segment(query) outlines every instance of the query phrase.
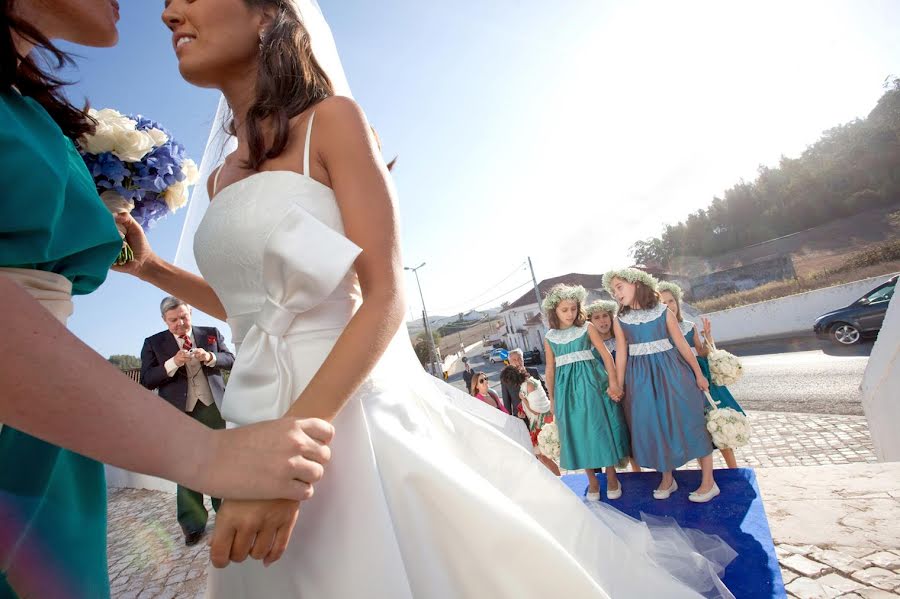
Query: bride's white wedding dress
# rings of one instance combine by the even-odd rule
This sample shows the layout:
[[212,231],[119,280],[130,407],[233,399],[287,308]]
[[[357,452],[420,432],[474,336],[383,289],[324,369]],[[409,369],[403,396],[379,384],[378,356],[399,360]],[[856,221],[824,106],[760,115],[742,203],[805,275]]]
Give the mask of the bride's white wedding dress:
[[[681,571],[685,564],[659,566],[659,555],[685,551],[685,543],[677,539],[652,539],[647,527],[612,510],[590,509],[535,459],[523,424],[427,375],[413,354],[405,329],[401,329],[378,365],[334,421],[333,459],[310,501],[304,502],[289,546],[282,559],[268,568],[253,560],[209,571],[208,596],[215,598],[330,599],[485,598],[699,597],[697,591],[673,578],[670,571],[713,594],[718,578],[696,553],[687,557],[696,566],[691,572]],[[223,401],[222,415],[232,425],[238,426],[282,415],[316,373],[362,300],[353,262],[361,250],[345,236],[333,190],[306,176],[291,171],[262,172],[223,188],[208,209],[195,237],[194,250],[199,268],[226,308],[238,355]]]

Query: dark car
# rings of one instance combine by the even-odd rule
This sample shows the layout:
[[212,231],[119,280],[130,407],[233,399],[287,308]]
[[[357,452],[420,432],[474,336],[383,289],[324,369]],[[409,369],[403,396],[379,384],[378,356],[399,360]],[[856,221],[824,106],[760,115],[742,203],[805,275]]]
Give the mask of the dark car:
[[535,349],[535,350],[523,352],[523,361],[525,365],[540,365],[542,362],[542,358],[541,354],[539,350]]
[[814,326],[814,331],[818,338],[831,341],[837,344],[846,346],[855,344],[864,336],[876,335],[881,328],[886,312],[898,280],[897,274],[886,282],[874,288],[860,299],[846,307],[824,314],[816,319]]

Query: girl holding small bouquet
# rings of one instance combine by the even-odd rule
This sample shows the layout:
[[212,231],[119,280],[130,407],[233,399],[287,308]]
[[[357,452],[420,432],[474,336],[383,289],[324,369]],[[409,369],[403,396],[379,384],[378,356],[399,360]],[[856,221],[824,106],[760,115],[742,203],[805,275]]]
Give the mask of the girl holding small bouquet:
[[691,460],[699,458],[703,476],[701,486],[689,495],[691,502],[708,502],[720,493],[714,479],[711,454],[713,447],[704,417],[705,395],[709,385],[687,343],[675,317],[659,299],[656,278],[633,267],[606,273],[603,278],[604,288],[620,302],[619,315],[614,324],[617,347],[616,370],[619,384],[625,389],[624,407],[632,435],[632,447],[635,459],[641,466],[652,468],[663,473],[661,483],[654,493],[656,499],[668,499],[678,488],[671,471]]
[[[713,344],[710,321],[703,317],[703,329],[702,334],[698,333],[696,324],[683,318],[681,307],[683,299],[683,291],[677,284],[670,282],[659,282],[659,289],[660,299],[676,317],[681,331],[697,357],[698,362],[703,373],[709,382],[709,392],[713,400],[719,408],[731,408],[744,415],[744,412],[727,387],[714,384],[711,376],[708,355]],[[729,468],[738,468],[733,448],[720,449],[723,458]]]
[[[587,322],[582,306],[586,298],[584,287],[560,284],[553,287],[542,303],[550,325],[545,341],[546,369],[545,378],[560,438],[560,467],[567,470],[584,469],[589,481],[587,500],[598,501],[600,497],[599,486],[595,469],[606,468],[608,499],[621,498],[622,488],[616,474],[616,466],[630,455],[630,445],[627,425],[619,402],[622,398],[621,385],[606,373],[614,372],[614,362],[596,328]],[[592,348],[600,354],[605,370],[595,358]]]
[[534,453],[537,459],[556,475],[560,475],[559,467],[551,457],[544,454],[539,447],[538,439],[541,431],[545,426],[553,423],[550,401],[540,381],[532,377],[513,366],[507,366],[500,373],[501,382],[511,388],[518,388],[520,401],[516,416],[526,420],[530,433]]

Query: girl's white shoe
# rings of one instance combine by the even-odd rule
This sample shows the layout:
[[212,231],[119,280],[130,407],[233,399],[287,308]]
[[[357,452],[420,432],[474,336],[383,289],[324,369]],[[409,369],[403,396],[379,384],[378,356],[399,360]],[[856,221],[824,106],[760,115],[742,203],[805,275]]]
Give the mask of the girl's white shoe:
[[614,490],[607,490],[607,498],[610,500],[616,500],[622,497],[622,484],[620,480],[618,487]]
[[671,486],[667,489],[663,490],[657,489],[653,491],[653,497],[658,500],[664,500],[669,498],[678,488],[677,481],[673,478]]
[[710,490],[702,494],[695,492],[689,493],[689,501],[697,503],[704,503],[709,501],[720,494],[720,490],[716,483],[714,483]]
[[600,499],[600,492],[598,491],[596,492],[587,492],[586,495],[586,499],[589,501],[599,501]]

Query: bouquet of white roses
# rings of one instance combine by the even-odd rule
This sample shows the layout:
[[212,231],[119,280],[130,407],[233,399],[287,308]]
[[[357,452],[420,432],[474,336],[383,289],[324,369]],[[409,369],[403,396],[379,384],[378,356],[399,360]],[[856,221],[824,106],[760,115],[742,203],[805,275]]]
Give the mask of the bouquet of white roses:
[[720,449],[732,449],[746,445],[749,441],[751,432],[749,422],[745,415],[731,408],[718,408],[709,393],[705,392],[708,401],[712,407],[706,414],[707,428],[716,447]]
[[[185,156],[185,150],[161,125],[140,116],[130,118],[112,109],[92,110],[88,114],[98,123],[94,132],[78,140],[80,153],[93,178],[99,195],[112,214],[130,213],[145,230],[151,228],[162,218],[184,206],[188,199],[188,188],[199,180],[199,172],[195,163]],[[116,264],[124,264],[134,257],[126,242]],[[119,226],[120,233],[124,234],[124,228]]]
[[560,441],[557,426],[555,422],[544,423],[538,436],[538,447],[542,454],[548,457],[559,464],[560,456]]
[[737,382],[743,375],[743,367],[741,361],[734,355],[724,350],[720,350],[713,344],[710,352],[708,356],[709,367],[712,380],[711,383],[717,386],[726,386]]

